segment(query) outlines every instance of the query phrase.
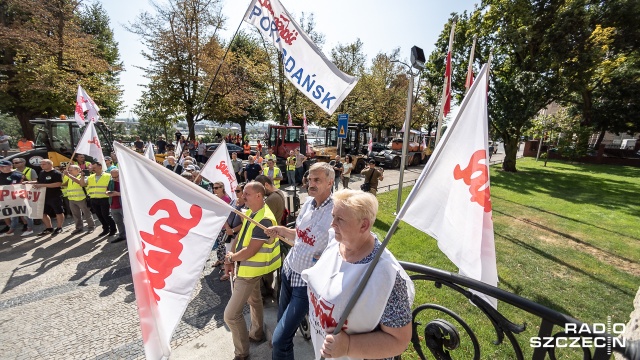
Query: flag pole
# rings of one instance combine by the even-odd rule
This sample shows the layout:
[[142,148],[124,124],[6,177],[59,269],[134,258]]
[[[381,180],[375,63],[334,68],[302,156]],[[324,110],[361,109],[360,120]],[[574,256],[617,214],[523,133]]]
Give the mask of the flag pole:
[[[438,117],[438,122],[436,132],[436,144],[438,143],[440,138],[441,134],[442,123],[444,118],[444,109],[446,100],[447,90],[448,84],[450,84],[450,77],[447,77],[446,70],[445,66],[445,73],[441,103],[440,109]],[[447,55],[451,53],[453,45],[456,24],[457,22],[457,14],[453,19],[450,33],[449,44]],[[448,90],[451,91],[451,89]]]
[[[371,275],[391,237],[395,232],[403,215],[406,211],[404,206],[396,216],[379,249],[376,253],[373,259],[367,268],[354,293],[347,304],[335,328],[333,335],[339,334],[347,318],[368,282]],[[451,130],[446,133],[442,144],[446,143],[446,141],[451,135],[458,122],[459,115],[463,113],[469,101],[469,97],[465,97],[461,106],[458,116],[451,126]],[[429,175],[433,168],[429,166],[425,170],[420,176],[417,181],[414,189],[419,187]],[[441,144],[437,143],[431,162],[435,162],[439,158],[441,151]],[[408,205],[415,196],[416,192],[412,191],[405,202]],[[485,64],[478,77],[479,79],[484,71],[488,71],[488,66]],[[477,83],[472,86],[478,86]]]
[[469,91],[473,82],[472,75],[473,77],[473,65],[475,50],[476,43],[477,39],[477,35],[474,35],[473,40],[472,47],[470,53],[468,68],[467,77],[465,84],[466,89],[465,96]]
[[[78,144],[75,145],[74,150],[72,153],[69,163],[68,163],[66,168],[68,172],[69,167],[73,161],[73,159],[76,153],[76,151]],[[78,140],[79,143],[80,139],[84,138],[84,134],[85,134],[88,128],[88,126],[86,122],[85,123],[85,128],[82,134]]]

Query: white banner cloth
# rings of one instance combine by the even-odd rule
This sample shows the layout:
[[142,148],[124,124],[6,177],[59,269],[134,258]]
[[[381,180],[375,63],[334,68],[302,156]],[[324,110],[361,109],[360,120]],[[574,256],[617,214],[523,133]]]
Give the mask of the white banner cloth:
[[22,216],[29,217],[33,219],[41,219],[43,215],[44,203],[46,188],[35,188],[30,184],[16,184],[14,185],[8,185],[0,186],[0,219]]
[[153,144],[150,142],[149,141],[146,150],[145,148],[144,156],[149,159],[155,162],[155,155],[153,147]]
[[[488,66],[485,65],[463,101],[460,111],[452,124],[447,130],[443,140],[438,144],[397,217],[437,239],[439,248],[457,266],[462,275],[496,286],[498,278],[497,274],[490,191],[488,152],[488,127],[487,96]],[[496,307],[496,300],[485,298]]]
[[358,79],[341,71],[328,59],[301,28],[278,0],[253,0],[244,16],[244,21],[256,26],[264,38],[271,41],[279,50],[282,55],[285,75],[294,86],[329,115],[333,113],[357,83]]
[[156,165],[116,141],[114,145],[119,161],[121,186],[120,187],[129,254],[146,358],[155,360],[168,358],[170,354],[170,340],[189,302],[192,293],[199,279],[216,237],[227,218],[232,208],[214,195],[167,169]]
[[75,153],[82,154],[90,156],[97,161],[101,163],[104,171],[106,171],[107,167],[104,158],[104,156],[97,132],[94,125],[93,121],[88,122],[82,137],[79,141],[75,150]]
[[219,181],[223,182],[227,194],[233,200],[237,198],[235,191],[238,184],[231,162],[225,140],[223,140],[208,160],[201,170],[200,175],[213,183]]

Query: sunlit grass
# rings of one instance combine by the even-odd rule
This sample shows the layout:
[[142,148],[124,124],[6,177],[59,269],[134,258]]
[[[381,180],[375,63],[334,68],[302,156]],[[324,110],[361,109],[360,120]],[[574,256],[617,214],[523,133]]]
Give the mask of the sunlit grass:
[[[627,322],[640,281],[640,208],[637,200],[640,189],[640,169],[625,167],[594,165],[579,165],[552,161],[546,166],[531,159],[518,160],[519,173],[506,173],[493,166],[491,170],[491,186],[499,284],[501,288],[588,323],[605,322],[610,315],[613,322]],[[467,321],[481,342],[481,359],[513,359],[515,355],[505,338],[505,344],[497,346],[492,344],[496,337],[493,325],[463,297],[452,290],[435,288],[432,283],[421,282],[416,284],[417,292],[415,304],[435,303],[451,309]],[[435,240],[402,222],[388,246],[399,260],[418,263],[453,272],[458,270],[440,251]],[[526,331],[516,336],[527,358],[531,356],[530,337],[537,335],[540,321],[534,316],[500,302],[499,311],[515,324],[527,323]],[[380,210],[374,230],[382,239],[394,220],[397,191],[379,195]],[[462,346],[452,353],[455,359],[471,359],[474,353],[469,340],[462,332]],[[431,311],[419,319],[424,325],[436,317],[455,322],[445,314]],[[582,358],[581,350],[573,351],[558,351],[559,358]],[[414,348],[410,346],[403,358],[417,358]],[[411,189],[407,188],[402,193],[406,197]],[[423,351],[428,351],[423,343]]]

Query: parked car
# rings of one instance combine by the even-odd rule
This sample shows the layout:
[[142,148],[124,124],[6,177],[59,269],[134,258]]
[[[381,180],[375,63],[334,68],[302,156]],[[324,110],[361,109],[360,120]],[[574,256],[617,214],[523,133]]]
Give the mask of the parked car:
[[[248,156],[244,156],[244,151],[242,147],[234,144],[227,143],[226,145],[230,157],[233,152],[237,152],[239,158],[244,159],[242,160],[247,160]],[[208,158],[212,155],[220,144],[218,143],[209,143],[205,146],[207,146],[206,153],[205,151],[205,156]],[[255,156],[256,152],[255,150],[251,150],[250,154]]]

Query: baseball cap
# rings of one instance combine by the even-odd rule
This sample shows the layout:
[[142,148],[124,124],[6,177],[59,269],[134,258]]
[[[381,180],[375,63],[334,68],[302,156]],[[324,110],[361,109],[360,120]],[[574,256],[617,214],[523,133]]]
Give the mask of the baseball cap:
[[108,160],[112,161],[112,158],[109,156],[105,156],[104,159],[105,161]]
[[377,162],[373,159],[371,159],[367,162],[370,164],[374,164]]
[[191,171],[195,171],[196,169],[194,165],[188,165],[185,170]]
[[7,160],[0,160],[0,166],[12,166],[12,162]]

